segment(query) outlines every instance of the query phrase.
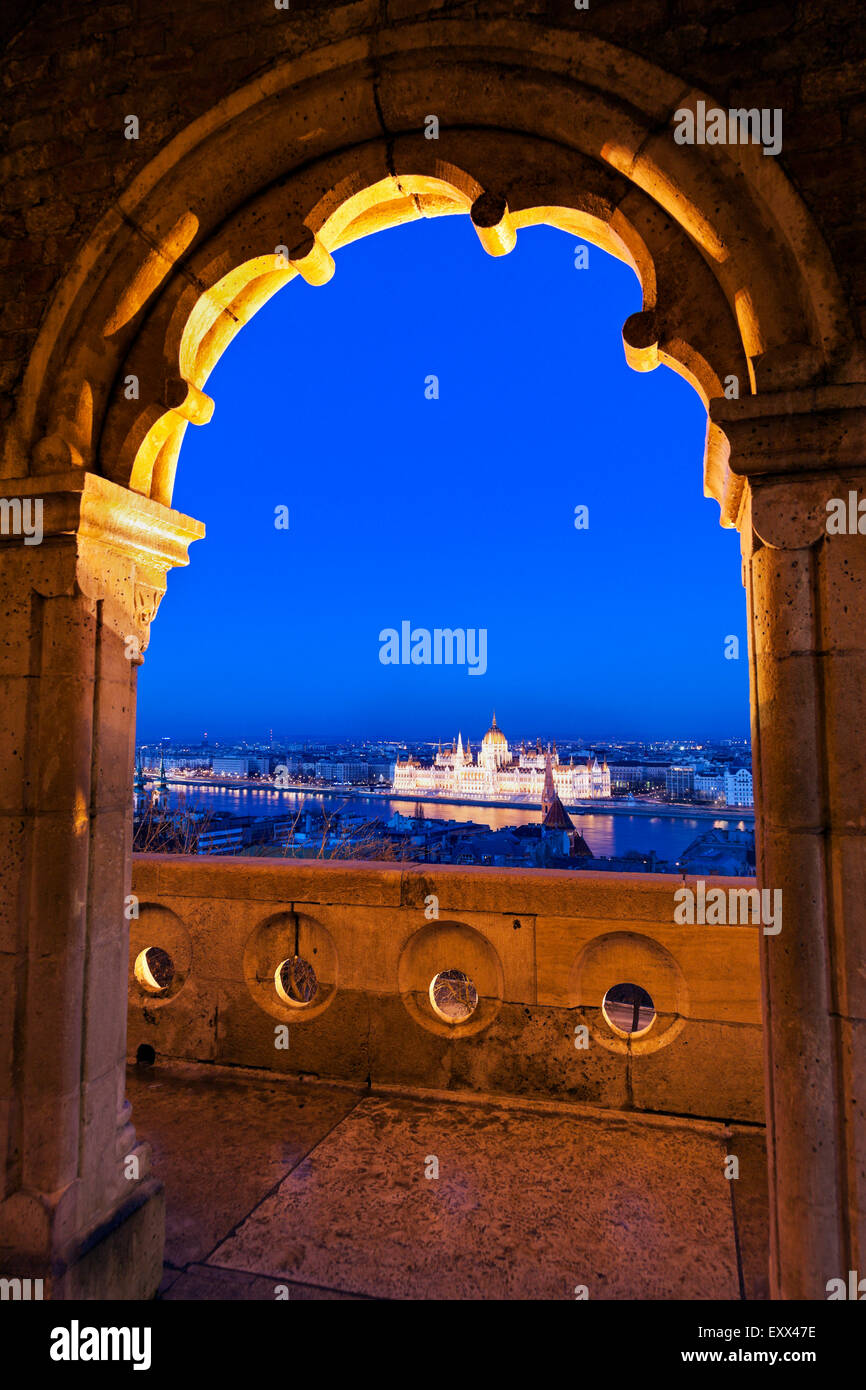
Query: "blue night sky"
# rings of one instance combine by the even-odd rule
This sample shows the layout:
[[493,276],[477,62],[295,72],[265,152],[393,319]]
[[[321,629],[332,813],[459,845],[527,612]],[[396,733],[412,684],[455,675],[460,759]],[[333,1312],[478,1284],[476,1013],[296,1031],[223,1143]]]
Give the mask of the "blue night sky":
[[[549,228],[524,229],[512,254],[495,260],[484,253],[467,217],[444,217],[370,236],[337,253],[335,278],[318,289],[296,279],[265,306],[226,351],[205,387],[217,404],[211,424],[186,431],[173,506],[206,522],[208,538],[191,546],[189,568],[172,572],[139,679],[139,738],[200,738],[323,737],[481,737],[494,709],[507,736],[593,739],[740,736],[748,734],[748,671],[738,535],[719,526],[717,504],[702,494],[705,409],[689,385],[666,368],[640,375],[626,367],[621,325],[642,303],[632,270],[591,246],[587,269],[574,268],[575,238]],[[381,664],[379,633],[405,620],[415,627],[487,628],[487,670],[483,676],[455,666]],[[727,634],[740,637],[740,660],[723,658]],[[438,375],[440,399],[425,400],[425,378]],[[588,530],[573,526],[578,504],[589,506]],[[275,507],[289,507],[289,530],[275,528]]]

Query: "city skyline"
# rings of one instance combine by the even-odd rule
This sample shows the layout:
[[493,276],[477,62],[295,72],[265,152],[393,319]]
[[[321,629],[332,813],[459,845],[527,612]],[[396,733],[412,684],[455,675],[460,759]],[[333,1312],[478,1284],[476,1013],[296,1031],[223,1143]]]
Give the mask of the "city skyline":
[[247,1323],[349,1319],[338,1303],[501,1305],[590,1302],[580,1347],[612,1374],[614,1328],[660,1365],[849,1363],[836,1300],[866,1301],[866,766],[859,743],[866,685],[866,283],[861,272],[866,43],[862,0],[483,4],[139,3],[0,0],[4,317],[0,363],[0,781],[2,972],[0,1299],[22,1306],[23,1364],[77,1361],[156,1371],[190,1362],[191,1305],[199,1377],[235,1348],[282,1372],[286,1341],[249,1337]]
[[[407,735],[369,734],[355,735],[346,730],[322,731],[273,731],[269,729],[260,734],[241,734],[236,730],[217,736],[203,729],[199,734],[167,733],[136,737],[136,746],[153,746],[165,742],[179,747],[236,746],[262,747],[304,743],[328,745],[353,744],[435,745],[448,743],[461,734],[465,741],[479,746],[484,732],[465,732],[461,726],[452,734],[415,733]],[[569,745],[582,745],[588,749],[609,747],[674,748],[694,748],[730,745],[752,746],[749,734],[691,735],[649,737],[572,734],[561,731],[555,732],[517,732],[516,743],[533,742],[539,738],[544,745],[549,741]]]

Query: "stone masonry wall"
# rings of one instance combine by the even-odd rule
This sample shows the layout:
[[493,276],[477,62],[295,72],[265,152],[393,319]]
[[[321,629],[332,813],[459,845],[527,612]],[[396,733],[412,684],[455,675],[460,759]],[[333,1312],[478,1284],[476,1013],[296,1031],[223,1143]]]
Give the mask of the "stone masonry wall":
[[[116,4],[63,0],[41,3],[13,0],[0,8],[0,37],[5,40],[0,72],[0,290],[4,307],[0,346],[0,421],[9,417],[12,395],[53,292],[85,238],[116,196],[165,143],[216,102],[280,60],[322,43],[390,26],[448,15],[485,18],[515,15],[514,0],[473,4],[412,0],[356,0],[356,4],[292,0],[290,10],[277,9],[271,0],[128,0]],[[860,0],[591,0],[588,11],[576,11],[570,0],[525,0],[518,15],[544,26],[578,29],[625,47],[706,90],[723,105],[782,107],[784,128],[782,165],[820,226],[862,324],[866,300],[866,269],[862,255],[863,205],[855,206],[854,191],[866,183],[866,27]],[[123,120],[131,112],[139,117],[142,133],[136,142],[123,138]]]
[[[136,855],[132,878],[140,915],[130,922],[128,1055],[134,1061],[141,1045],[169,1058],[360,1082],[528,1096],[610,1108],[753,1121],[764,1118],[758,925],[677,924],[673,918],[680,879],[657,875],[627,875],[231,858]],[[657,1016],[645,1033],[629,1038],[611,1028],[600,1007],[609,987],[636,983],[650,994]],[[428,996],[432,979],[444,970],[462,970],[478,989],[478,1007],[463,1023],[438,1019]],[[306,1007],[280,998],[275,980],[280,963],[296,954],[315,968],[318,989]],[[141,969],[141,956],[155,946],[170,956],[173,978],[157,991]],[[723,890],[753,888],[753,880],[714,880]]]

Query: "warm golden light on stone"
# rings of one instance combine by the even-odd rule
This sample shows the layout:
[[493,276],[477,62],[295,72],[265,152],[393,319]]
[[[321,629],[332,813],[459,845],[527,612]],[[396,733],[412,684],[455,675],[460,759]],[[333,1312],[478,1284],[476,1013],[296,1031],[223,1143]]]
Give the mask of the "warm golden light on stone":
[[500,256],[508,253],[516,246],[517,234],[505,199],[496,194],[485,192],[472,204],[471,219],[483,247],[491,256]]
[[[856,1268],[863,1248],[864,824],[865,553],[861,536],[827,534],[825,499],[863,493],[866,382],[859,225],[852,219],[863,77],[843,43],[859,17],[851,0],[837,0],[830,43],[772,5],[727,24],[710,5],[587,8],[405,5],[243,7],[236,30],[213,24],[210,8],[180,0],[143,25],[134,6],[94,4],[79,28],[62,5],[19,16],[3,64],[4,204],[3,497],[44,501],[45,544],[3,535],[0,550],[3,757],[0,761],[5,992],[11,1020],[4,1100],[8,1144],[0,1227],[4,1259],[45,1273],[48,1297],[151,1299],[161,1281],[164,1199],[123,1099],[127,1005],[132,1043],[238,1066],[275,1067],[274,1029],[292,1021],[288,1059],[362,1086],[377,1072],[390,1082],[574,1092],[573,1010],[586,1011],[600,1069],[582,1074],[589,1103],[692,1114],[708,1102],[754,1126],[767,1099],[771,1294],[794,1301],[823,1299],[827,1278]],[[143,927],[123,915],[132,876],[129,828],[137,671],[168,577],[205,528],[170,507],[184,432],[211,419],[208,377],[237,332],[294,277],[326,287],[338,249],[411,220],[469,214],[484,250],[505,255],[524,227],[552,225],[631,264],[640,280],[641,305],[622,330],[626,359],[640,372],[667,364],[692,384],[708,411],[703,487],[741,534],[753,730],[759,882],[785,892],[785,928],[778,940],[744,927],[691,931],[663,915],[655,882],[585,882],[456,868],[435,877],[449,920],[423,918],[428,883],[395,866],[185,862],[136,864],[135,890],[165,922],[177,976],[157,994]],[[786,138],[779,160],[755,146],[677,144],[672,120],[732,83],[746,100],[785,101]],[[613,980],[640,982],[658,1011],[647,1036],[618,1037],[603,1021],[601,1001]],[[459,1028],[436,1013],[429,984],[441,970],[462,970],[478,990],[478,1006]],[[297,901],[319,988],[308,1006],[278,993],[298,922]],[[140,102],[141,139],[125,139],[122,114]]]
[[303,228],[289,246],[289,261],[292,266],[309,285],[318,286],[326,284],[335,274],[335,264],[332,257],[320,240],[307,228]]

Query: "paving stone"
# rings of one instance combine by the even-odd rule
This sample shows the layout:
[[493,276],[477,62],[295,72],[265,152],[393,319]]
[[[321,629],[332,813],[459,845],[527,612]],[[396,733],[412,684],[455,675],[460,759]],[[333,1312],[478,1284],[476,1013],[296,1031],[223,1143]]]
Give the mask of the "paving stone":
[[739,1158],[739,1177],[731,1183],[743,1275],[743,1285],[746,1298],[752,1300],[765,1300],[770,1298],[768,1259],[769,1238],[768,1186],[766,1144],[764,1129],[743,1129],[734,1126],[729,1151]]
[[167,1223],[165,1260],[178,1268],[203,1259],[357,1102],[357,1095],[347,1088],[305,1087],[303,1083],[246,1081],[203,1067],[181,1066],[170,1070],[129,1068],[127,1097],[131,1100],[138,1139],[151,1143],[153,1172],[165,1183]]
[[[390,1299],[571,1299],[577,1285],[586,1285],[590,1299],[738,1298],[739,1286],[730,1191],[723,1173],[724,1141],[722,1127],[672,1123],[394,1097],[373,1096],[361,1101],[211,1255],[208,1264]],[[431,1154],[439,1161],[439,1179],[424,1177]]]
[[280,1282],[291,1302],[329,1300],[354,1301],[357,1296],[333,1290],[293,1283],[231,1270],[218,1269],[204,1265],[192,1265],[159,1295],[169,1301],[276,1301],[275,1286]]

